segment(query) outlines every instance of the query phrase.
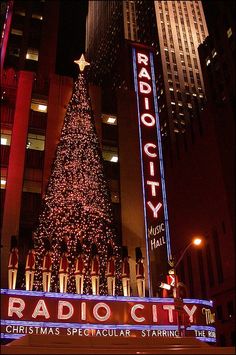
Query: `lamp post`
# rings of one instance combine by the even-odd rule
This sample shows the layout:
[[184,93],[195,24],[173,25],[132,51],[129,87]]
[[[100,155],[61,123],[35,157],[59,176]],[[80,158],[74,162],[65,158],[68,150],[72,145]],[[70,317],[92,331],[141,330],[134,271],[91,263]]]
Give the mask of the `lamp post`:
[[174,269],[173,267],[174,275],[174,285],[173,294],[175,305],[177,311],[177,315],[178,331],[180,337],[181,335],[181,327],[180,316],[179,312],[181,311],[182,305],[182,301],[179,296],[179,291],[177,281],[178,283],[176,270],[181,261],[189,248],[193,245],[198,246],[202,243],[202,239],[198,237],[196,237],[188,244],[187,245],[180,255],[176,263],[174,261]]

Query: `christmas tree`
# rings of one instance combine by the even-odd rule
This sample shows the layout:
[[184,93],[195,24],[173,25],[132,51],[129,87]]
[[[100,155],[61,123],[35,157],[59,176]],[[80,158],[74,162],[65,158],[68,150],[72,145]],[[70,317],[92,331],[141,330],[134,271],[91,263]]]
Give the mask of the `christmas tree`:
[[[120,262],[119,249],[116,243],[116,238],[113,226],[113,221],[110,194],[107,182],[104,176],[102,155],[95,127],[85,75],[82,71],[87,64],[82,56],[79,61],[75,61],[80,67],[81,72],[74,84],[71,100],[68,105],[61,134],[46,193],[44,198],[42,211],[39,218],[38,226],[34,233],[34,241],[36,252],[36,263],[35,286],[36,290],[42,290],[42,260],[45,253],[44,239],[46,238],[50,241],[52,254],[52,268],[51,291],[58,291],[58,279],[59,261],[61,254],[62,241],[66,239],[69,264],[69,276],[67,292],[75,292],[74,265],[76,254],[76,249],[79,241],[82,247],[85,258],[86,271],[84,285],[84,293],[91,294],[90,265],[91,247],[93,243],[97,244],[98,253],[100,261],[100,294],[107,294],[105,271],[106,267],[108,244],[112,245],[116,261],[116,277],[119,281],[120,273]],[[119,282],[117,282],[117,294],[119,289]]]

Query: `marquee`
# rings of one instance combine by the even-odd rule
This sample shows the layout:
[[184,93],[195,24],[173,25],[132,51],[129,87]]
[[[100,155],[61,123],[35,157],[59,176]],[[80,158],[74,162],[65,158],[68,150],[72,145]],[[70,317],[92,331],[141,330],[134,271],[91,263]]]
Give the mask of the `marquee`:
[[[1,300],[2,317],[1,322],[1,334],[3,338],[18,338],[25,334],[46,334],[76,336],[98,336],[153,337],[167,336],[178,337],[177,311],[173,298],[151,298],[100,296],[53,293],[48,293],[33,291],[11,290],[3,289]],[[192,336],[207,342],[216,342],[216,335],[214,321],[213,305],[211,301],[195,299],[184,299],[181,311],[181,329],[185,331],[185,336]]]
[[166,276],[168,273],[168,262],[171,256],[168,217],[166,196],[164,172],[162,151],[161,136],[156,93],[156,85],[154,67],[154,59],[152,51],[141,45],[132,46],[134,83],[137,101],[137,105],[139,129],[140,151],[142,178],[143,193],[144,215],[148,269],[148,279],[150,296],[157,296],[159,282],[166,282]]

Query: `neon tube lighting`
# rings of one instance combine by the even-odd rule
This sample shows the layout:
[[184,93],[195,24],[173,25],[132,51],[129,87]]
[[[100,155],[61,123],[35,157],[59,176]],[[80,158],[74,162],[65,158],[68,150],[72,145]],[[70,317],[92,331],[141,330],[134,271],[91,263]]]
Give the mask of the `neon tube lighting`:
[[162,189],[162,193],[164,209],[165,224],[166,230],[166,235],[167,251],[168,259],[172,258],[171,257],[170,236],[169,228],[168,215],[167,204],[166,191],[165,184],[164,171],[163,160],[162,147],[161,136],[159,120],[158,107],[156,92],[155,77],[153,58],[153,53],[150,52],[150,61],[151,73],[152,81],[153,93],[154,105],[156,121],[157,137],[158,142],[159,160],[160,170]]
[[[38,297],[42,297],[68,299],[68,298],[82,300],[86,300],[109,301],[115,301],[124,302],[131,301],[145,303],[152,303],[150,302],[159,303],[173,303],[175,299],[171,298],[162,298],[146,297],[142,298],[138,297],[112,296],[103,296],[83,295],[64,293],[47,292],[37,291],[13,290],[5,289],[1,289],[1,294],[16,295],[29,296]],[[212,307],[214,302],[210,300],[194,299],[183,299],[184,304],[199,304],[206,305]]]
[[139,126],[138,124],[139,132],[139,142],[141,162],[142,185],[143,203],[144,214],[145,232],[146,248],[148,276],[148,281],[149,297],[152,293],[152,290],[150,272],[150,262],[149,253],[148,232],[147,224],[146,205],[146,200],[144,182],[144,168],[143,164],[142,143],[142,139],[141,122],[139,105],[138,84],[137,74],[136,55],[136,49],[132,47],[133,61],[134,85],[135,86],[136,98],[137,102],[138,120]]

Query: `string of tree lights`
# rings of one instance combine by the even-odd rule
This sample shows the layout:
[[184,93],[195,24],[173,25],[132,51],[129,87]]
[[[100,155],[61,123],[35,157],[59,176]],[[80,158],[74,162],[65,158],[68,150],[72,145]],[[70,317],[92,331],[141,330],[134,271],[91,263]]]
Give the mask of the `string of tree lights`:
[[67,292],[75,292],[74,264],[78,251],[77,247],[79,241],[85,258],[84,294],[91,294],[91,279],[90,274],[92,245],[96,243],[100,264],[100,295],[107,294],[107,289],[105,273],[106,269],[108,245],[112,246],[116,262],[116,294],[120,294],[120,261],[119,248],[116,243],[116,235],[114,229],[110,194],[107,182],[104,175],[102,154],[96,132],[86,78],[81,71],[74,85],[71,99],[68,105],[61,134],[60,140],[58,144],[50,178],[44,199],[38,225],[33,235],[36,257],[35,290],[42,290],[42,261],[46,251],[45,246],[45,238],[50,241],[52,257],[51,291],[57,292],[59,288],[58,282],[59,262],[62,251],[62,242],[66,241],[69,267],[68,283]]

